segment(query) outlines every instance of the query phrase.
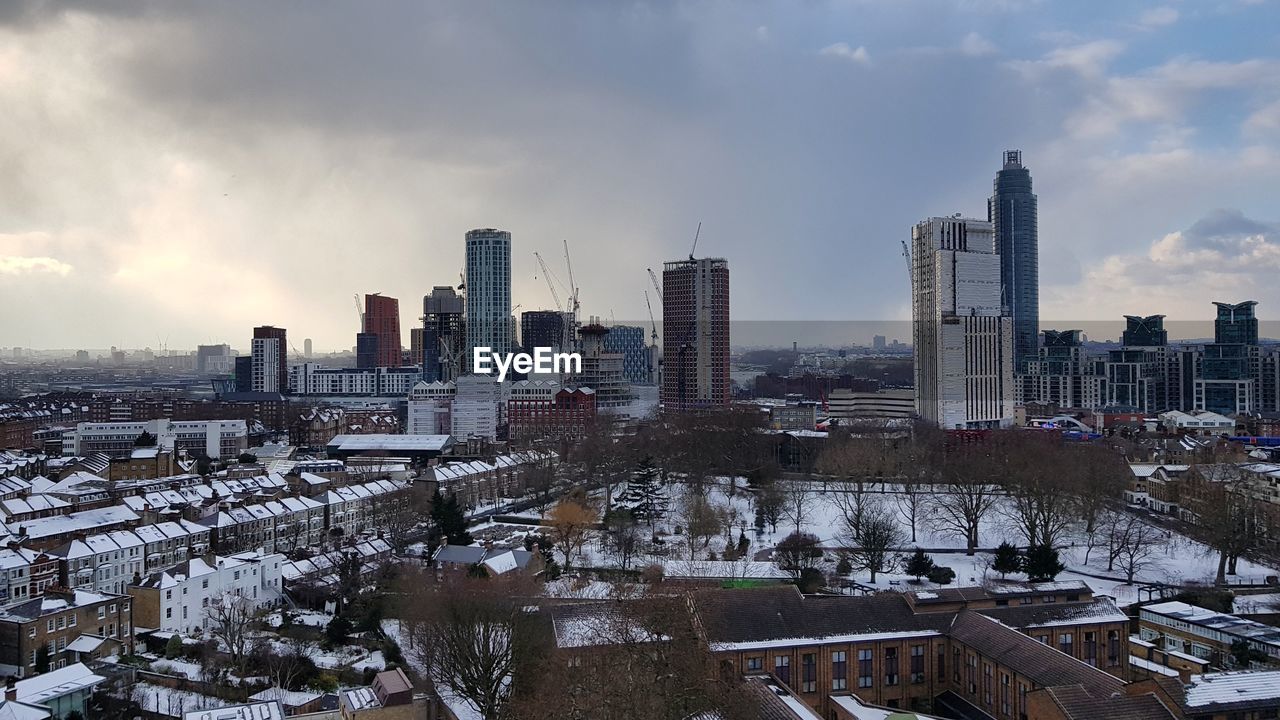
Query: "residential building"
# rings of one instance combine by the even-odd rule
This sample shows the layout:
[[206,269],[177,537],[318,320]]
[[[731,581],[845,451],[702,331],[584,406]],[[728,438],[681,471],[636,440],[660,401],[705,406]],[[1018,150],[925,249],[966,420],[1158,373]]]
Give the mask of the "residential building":
[[355,351],[356,357],[356,368],[361,369],[372,369],[377,367],[379,354],[379,338],[377,334],[363,331],[356,335]]
[[1232,668],[1240,665],[1233,656],[1233,645],[1238,643],[1246,645],[1273,664],[1280,664],[1280,628],[1232,615],[1177,601],[1145,605],[1139,608],[1139,638],[1163,650],[1181,652],[1209,662],[1212,667],[1222,669]]
[[234,370],[234,357],[229,346],[225,344],[217,345],[198,345],[196,353],[196,371],[201,374],[216,375],[230,375]]
[[472,348],[487,347],[494,353],[506,353],[511,351],[513,332],[511,314],[511,233],[504,231],[488,228],[472,230],[466,234],[465,270],[466,282],[466,340],[463,359],[467,371],[471,370]]
[[620,353],[612,353],[605,350],[604,340],[612,330],[600,324],[597,318],[592,318],[589,323],[580,328],[581,362],[581,372],[573,376],[574,383],[580,387],[592,389],[594,397],[593,402],[595,408],[604,412],[616,411],[627,406],[636,398],[624,373],[625,357]]
[[730,350],[730,274],[727,260],[723,258],[692,258],[664,263],[662,303],[663,333],[663,373],[660,402],[664,411],[682,412],[691,410],[728,407],[732,397],[729,356]]
[[[105,677],[95,674],[83,662],[76,662],[39,675],[15,682],[13,688],[14,701],[19,704],[47,709],[54,718],[65,718],[77,712],[81,718],[89,717],[89,702],[95,687],[106,681]],[[18,720],[25,717],[19,713],[5,716]]]
[[131,600],[127,595],[109,595],[49,586],[43,596],[0,610],[0,671],[21,678],[34,674],[40,658],[39,647],[48,648],[49,668],[56,669],[77,661],[72,655],[77,652],[70,646],[82,637],[109,639],[120,643],[123,655],[132,653],[134,625],[132,621]]
[[370,686],[350,688],[339,692],[339,709],[342,720],[413,720],[428,716],[431,708],[430,696],[423,694],[415,694],[412,684],[401,668],[379,672]]
[[1016,378],[1020,391],[1017,404],[1045,404],[1061,408],[1094,409],[1102,406],[1106,398],[1106,375],[1105,366],[1101,359],[1089,355],[1084,347],[1081,330],[1044,330],[1044,342],[1033,355],[1022,357],[1021,372]]
[[508,437],[513,440],[535,438],[558,438],[575,439],[584,436],[588,428],[595,420],[597,412],[597,395],[592,388],[563,388],[553,381],[520,381],[510,386],[507,404]]
[[59,560],[56,556],[22,547],[16,543],[11,543],[9,547],[0,549],[0,606],[42,596],[46,587],[59,585]]
[[280,554],[253,551],[229,556],[206,555],[189,559],[165,570],[153,573],[128,587],[128,593],[134,600],[134,621],[143,627],[178,633],[191,637],[205,637],[214,621],[210,617],[211,608],[229,600],[246,603],[253,610],[275,606],[281,601],[283,590],[282,568],[285,558]]
[[135,443],[144,432],[156,438],[156,448],[192,456],[203,454],[215,459],[233,459],[248,448],[248,428],[245,420],[169,420],[164,418],[142,422],[78,423],[74,429],[63,434],[63,451],[65,456],[82,456],[100,452],[114,458],[132,458],[135,448]]
[[377,339],[376,361],[373,367],[397,367],[403,365],[403,348],[400,331],[400,319],[398,299],[375,294],[365,294],[365,310],[363,314],[363,332],[373,334]]
[[63,545],[50,550],[48,554],[59,559],[59,586],[100,593],[120,595],[125,593],[127,586],[141,576],[145,569],[145,542],[134,533],[125,529],[91,535],[80,534]]
[[1001,303],[1001,263],[990,222],[956,217],[935,217],[920,222],[913,228],[911,257],[914,300],[914,338],[916,410],[920,418],[948,429],[980,429],[1011,426],[1014,417],[1013,332],[1012,320]]
[[320,396],[355,396],[404,397],[421,378],[421,368],[414,366],[398,366],[343,368],[329,368],[317,363],[304,363],[290,368],[290,387],[297,395]]
[[810,403],[803,403],[799,404],[775,405],[768,406],[770,421],[770,428],[777,430],[814,430],[817,422],[817,405]]
[[1127,409],[1147,413],[1168,409],[1170,362],[1171,354],[1167,342],[1167,332],[1163,326],[1164,315],[1125,316],[1126,327],[1122,335],[1122,347],[1108,352],[1105,368],[1105,407]]
[[995,252],[999,255],[1002,304],[1013,319],[1013,348],[1015,370],[1036,357],[1039,334],[1038,218],[1037,196],[1033,193],[1031,173],[1023,166],[1020,150],[1009,150],[1004,152],[1002,169],[998,171],[993,184],[993,193],[988,202],[988,219],[995,239]]
[[1258,345],[1258,321],[1255,315],[1256,300],[1238,303],[1216,302],[1215,341],[1203,346],[1201,371],[1195,382],[1195,409],[1227,415],[1252,412],[1260,408],[1261,351]]
[[288,376],[287,355],[288,349],[286,329],[269,326],[254,327],[251,345],[251,382],[249,390],[259,392],[286,392],[288,385]]

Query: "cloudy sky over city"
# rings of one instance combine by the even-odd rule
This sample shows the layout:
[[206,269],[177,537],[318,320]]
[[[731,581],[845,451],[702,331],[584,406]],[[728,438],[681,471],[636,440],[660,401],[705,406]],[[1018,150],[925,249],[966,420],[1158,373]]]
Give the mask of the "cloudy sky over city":
[[227,342],[244,349],[253,324],[276,324],[323,350],[352,346],[357,321],[352,294],[378,291],[401,298],[404,326],[413,323],[432,284],[457,284],[466,229],[493,226],[512,231],[514,297],[524,310],[551,306],[532,252],[540,251],[563,276],[562,240],[569,241],[585,314],[644,319],[645,269],[688,254],[696,225],[703,225],[697,253],[729,257],[735,320],[906,319],[911,305],[900,242],[919,218],[958,212],[982,217],[1003,149],[1021,148],[1040,197],[1042,316],[1046,322],[1162,312],[1176,319],[1209,318],[1212,300],[1257,299],[1261,318],[1280,318],[1280,9],[1276,1],[1208,0],[1166,3],[933,0],[606,2],[547,2],[3,3],[0,18],[0,345],[60,348]]

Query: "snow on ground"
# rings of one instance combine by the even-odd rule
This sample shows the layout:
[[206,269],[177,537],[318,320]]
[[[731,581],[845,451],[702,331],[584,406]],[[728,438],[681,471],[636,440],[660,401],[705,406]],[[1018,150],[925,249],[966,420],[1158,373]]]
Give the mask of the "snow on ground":
[[[290,610],[289,613],[294,624],[321,629],[325,628],[333,619],[333,614],[311,610]],[[280,610],[269,614],[266,618],[267,624],[274,629],[282,626],[282,615]]]
[[199,664],[187,661],[172,659],[162,659],[151,663],[150,671],[161,674],[180,676],[193,680],[202,680],[202,672]]
[[[926,548],[936,564],[948,566],[956,572],[956,585],[977,584],[1000,576],[989,570],[990,554],[964,555],[964,538],[939,527],[926,501],[921,503],[913,542],[906,538],[901,548],[904,554],[916,547]],[[1217,555],[1196,541],[1171,533],[1156,551],[1149,566],[1135,576],[1136,583],[1175,583],[1194,582],[1211,584],[1217,569]],[[706,492],[709,502],[733,519],[732,540],[745,530],[753,561],[770,561],[772,547],[796,529],[795,524],[781,519],[776,531],[770,526],[759,532],[754,527],[753,495],[745,490],[745,482],[740,478],[732,484],[723,477]],[[1123,572],[1117,568],[1107,571],[1105,552],[1095,548],[1085,564],[1085,538],[1078,532],[1068,535],[1059,557],[1069,568],[1058,578],[1086,582],[1096,593],[1114,596],[1119,604],[1127,605],[1140,600],[1138,586],[1125,583]],[[825,548],[843,547],[843,522],[834,487],[815,482],[801,530],[816,535]],[[633,568],[656,562],[677,569],[690,563],[684,538],[673,534],[686,493],[680,484],[668,486],[671,503],[669,515],[656,523],[655,532],[665,540],[666,551],[633,558]],[[1021,539],[998,508],[986,514],[979,527],[979,547],[992,548],[1006,540],[1023,545]],[[895,514],[908,539],[912,531],[901,508],[900,488],[894,485],[868,484],[869,495]],[[850,579],[861,584],[884,589],[913,589],[931,586],[906,582],[915,579],[898,573],[880,574],[873,586],[867,572],[857,572]],[[603,548],[602,537],[594,537],[574,563],[578,566],[600,567],[617,566],[617,560]],[[1279,574],[1277,569],[1240,559],[1237,576],[1228,576],[1228,583],[1263,583],[1266,577]],[[694,564],[707,564],[709,552],[721,553],[730,539],[727,535],[712,539],[705,550],[699,550]],[[829,574],[834,573],[835,553],[829,551],[822,570]]]
[[170,717],[182,717],[184,713],[196,710],[211,709],[226,706],[227,702],[215,697],[207,696],[192,692],[173,689],[145,682],[138,682],[133,685],[131,697],[140,704],[144,711]]
[[361,671],[368,669],[372,669],[380,672],[386,669],[386,663],[382,650],[376,650],[371,653],[365,658],[350,665],[354,670]]

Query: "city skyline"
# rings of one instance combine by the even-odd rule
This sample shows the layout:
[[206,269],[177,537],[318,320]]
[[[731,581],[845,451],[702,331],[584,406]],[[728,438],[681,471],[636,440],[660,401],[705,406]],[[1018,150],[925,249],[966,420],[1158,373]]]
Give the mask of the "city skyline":
[[[396,6],[380,16],[341,7],[312,8],[307,23],[291,23],[287,8],[256,8],[250,23],[244,5],[12,6],[0,19],[0,96],[10,109],[0,146],[11,167],[0,203],[0,319],[9,345],[42,348],[180,346],[237,341],[254,322],[287,327],[322,350],[350,346],[350,294],[378,291],[405,300],[401,326],[415,326],[414,298],[456,278],[465,230],[496,225],[521,238],[512,259],[513,302],[535,309],[552,307],[531,252],[554,256],[565,238],[573,249],[585,312],[641,321],[646,269],[685,255],[700,220],[702,253],[732,258],[740,288],[787,284],[789,294],[745,293],[735,299],[734,317],[759,320],[906,320],[911,306],[897,246],[902,229],[924,216],[955,212],[978,218],[1001,150],[1020,147],[1040,197],[1042,318],[1110,319],[1121,312],[1199,319],[1205,302],[1249,298],[1280,307],[1280,291],[1264,279],[1276,270],[1276,220],[1270,194],[1279,173],[1280,67],[1272,40],[1276,3],[1173,4],[1115,3],[1080,14],[1073,5],[1005,0],[958,0],[938,5],[853,3],[645,6]],[[485,57],[459,65],[477,36],[487,40]]]

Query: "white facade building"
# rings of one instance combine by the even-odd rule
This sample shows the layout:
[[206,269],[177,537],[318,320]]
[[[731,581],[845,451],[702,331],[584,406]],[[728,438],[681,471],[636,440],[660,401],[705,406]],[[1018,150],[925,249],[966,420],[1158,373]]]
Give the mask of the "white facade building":
[[[135,623],[189,636],[203,636],[210,626],[209,609],[215,603],[228,601],[245,602],[255,609],[273,606],[278,603],[282,595],[282,566],[286,558],[277,553],[248,552],[230,556],[209,556],[193,558],[170,569],[150,575],[128,590],[135,599]],[[158,610],[158,617],[143,617],[141,613],[149,613],[153,607]]]
[[78,423],[75,429],[63,434],[63,451],[65,456],[84,456],[99,451],[114,457],[129,457],[134,448],[134,442],[145,432],[155,436],[159,448],[180,452],[202,451],[212,458],[233,458],[246,450],[248,445],[248,429],[244,420],[202,420],[172,421],[165,418],[142,422]]
[[365,368],[328,368],[316,363],[305,363],[289,369],[290,389],[298,395],[349,396],[405,396],[421,378],[421,369],[416,366]]
[[453,401],[456,394],[456,383],[436,381],[431,383],[417,382],[408,394],[406,434],[429,435],[451,434],[452,429],[450,416]]
[[287,388],[279,387],[281,363],[286,362],[285,348],[281,347],[281,341],[277,338],[252,338],[251,343],[252,371],[251,390],[258,392],[284,392]]
[[460,440],[475,436],[492,439],[496,439],[500,408],[503,403],[503,391],[493,376],[479,375],[467,375],[459,378],[456,383],[456,394],[452,404],[451,415],[451,434]]
[[934,217],[918,223],[912,230],[913,323],[916,388],[916,410],[920,417],[948,429],[975,429],[1011,426],[1014,414],[1013,335],[1012,320],[1002,302],[1000,265],[991,224],[987,221],[954,217]]

